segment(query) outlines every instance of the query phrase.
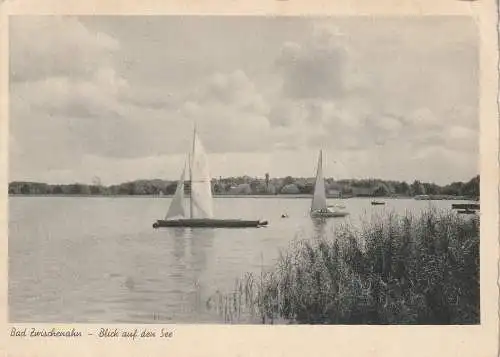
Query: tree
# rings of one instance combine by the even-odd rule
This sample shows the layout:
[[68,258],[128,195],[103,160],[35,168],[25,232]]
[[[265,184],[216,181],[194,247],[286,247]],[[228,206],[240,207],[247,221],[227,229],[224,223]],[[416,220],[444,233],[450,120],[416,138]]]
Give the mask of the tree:
[[62,185],[55,185],[52,190],[52,193],[55,194],[63,194],[63,190],[61,186]]
[[21,187],[21,194],[30,194],[30,188],[28,184],[23,184]]
[[410,192],[410,187],[405,181],[395,184],[395,190],[397,194],[406,195],[408,195]]
[[219,183],[215,183],[213,186],[213,189],[214,193],[221,193],[222,191],[222,187]]
[[90,190],[88,186],[86,185],[75,183],[77,184],[73,184],[69,185],[69,192],[70,194],[81,195],[86,195],[90,194]]
[[480,177],[478,174],[477,176],[473,178],[469,181],[463,185],[462,191],[463,195],[475,198],[475,197],[479,197],[480,193]]
[[130,188],[128,184],[120,184],[117,189],[117,193],[121,195],[126,195],[130,194]]
[[448,185],[443,188],[443,193],[447,195],[458,196],[462,196],[463,194],[464,183],[460,182],[454,182]]
[[312,194],[314,189],[314,184],[312,183],[307,183],[303,185],[298,185],[299,190],[301,194]]
[[166,186],[165,190],[165,194],[168,195],[173,195],[175,192],[177,187],[177,183],[172,183],[167,186]]
[[250,186],[251,190],[252,193],[256,193],[258,190],[258,186],[259,188],[260,182],[258,180],[254,180],[250,182]]
[[294,183],[295,181],[295,179],[294,178],[290,176],[286,176],[283,181],[283,186],[286,186]]
[[415,196],[424,194],[423,193],[423,187],[420,181],[416,180],[410,186],[411,195]]
[[385,186],[386,185],[380,185],[373,193],[373,195],[378,197],[387,196],[389,192]]

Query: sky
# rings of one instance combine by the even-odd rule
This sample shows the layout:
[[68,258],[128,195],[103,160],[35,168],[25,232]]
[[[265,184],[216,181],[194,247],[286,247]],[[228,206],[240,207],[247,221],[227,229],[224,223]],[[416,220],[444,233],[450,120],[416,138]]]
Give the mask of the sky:
[[91,182],[97,178],[105,185],[138,179],[177,179],[184,164],[195,124],[210,158],[210,171],[213,177],[246,175],[259,177],[314,176],[319,149],[324,149],[324,173],[328,178],[377,178],[412,181],[416,179],[440,184],[468,180],[479,173],[478,64],[478,35],[475,21],[466,17],[326,17],[88,16],[84,17],[18,16],[10,18],[10,64],[9,180],[27,180],[54,183]]

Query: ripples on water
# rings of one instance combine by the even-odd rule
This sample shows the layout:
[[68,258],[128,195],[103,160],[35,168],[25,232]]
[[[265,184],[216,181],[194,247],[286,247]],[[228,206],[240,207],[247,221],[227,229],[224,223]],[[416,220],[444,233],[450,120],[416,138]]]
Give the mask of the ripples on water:
[[[274,263],[281,249],[286,248],[294,238],[309,238],[319,235],[328,235],[338,224],[347,223],[357,227],[372,215],[390,211],[400,213],[407,211],[418,212],[430,206],[446,209],[452,204],[446,201],[387,200],[386,206],[370,206],[370,199],[350,199],[343,202],[351,214],[345,219],[330,219],[326,225],[314,226],[307,214],[310,202],[306,199],[260,198],[223,198],[214,200],[218,217],[264,219],[270,222],[269,227],[256,229],[152,229],[151,223],[164,215],[169,204],[170,198],[122,197],[118,198],[15,197],[9,199],[9,319],[13,322],[148,323],[188,323],[219,322],[219,317],[205,307],[208,298],[218,289],[228,291],[234,286],[235,280],[248,272],[258,272]],[[286,212],[290,218],[279,218]]]

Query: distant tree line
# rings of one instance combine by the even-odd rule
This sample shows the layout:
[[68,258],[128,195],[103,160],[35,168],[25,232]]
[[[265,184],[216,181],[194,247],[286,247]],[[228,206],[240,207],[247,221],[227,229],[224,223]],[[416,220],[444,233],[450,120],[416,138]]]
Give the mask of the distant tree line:
[[[362,196],[373,197],[381,197],[394,196],[411,197],[423,195],[438,196],[448,196],[474,198],[479,197],[480,176],[478,175],[466,182],[455,182],[442,186],[433,183],[421,182],[416,180],[411,183],[403,181],[396,181],[376,179],[351,179],[335,180],[328,178],[325,183],[328,196],[336,195],[342,197]],[[66,184],[53,184],[17,181],[9,183],[9,195],[107,195],[111,196],[122,195],[171,195],[176,191],[177,181],[153,180],[139,180],[108,186],[100,184],[84,184],[80,183]],[[289,176],[282,178],[270,178],[268,174],[264,178],[255,178],[247,176],[212,179],[213,193],[221,195],[228,194],[241,195],[312,194],[314,187],[314,178],[296,178]],[[191,192],[189,182],[185,182],[185,193]]]

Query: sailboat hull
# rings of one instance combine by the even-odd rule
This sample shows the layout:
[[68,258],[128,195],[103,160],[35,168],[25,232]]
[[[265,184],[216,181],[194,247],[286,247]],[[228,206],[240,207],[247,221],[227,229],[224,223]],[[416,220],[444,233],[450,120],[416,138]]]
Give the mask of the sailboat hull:
[[332,211],[324,212],[316,211],[312,211],[309,215],[313,218],[335,218],[344,217],[349,215],[349,212],[341,211]]
[[466,209],[464,210],[458,210],[457,213],[460,214],[476,214],[476,211],[474,210]]
[[253,228],[263,227],[268,225],[268,221],[252,220],[230,219],[174,219],[172,220],[158,220],[153,224],[153,228],[168,227],[180,227],[203,228],[246,228],[255,227]]

